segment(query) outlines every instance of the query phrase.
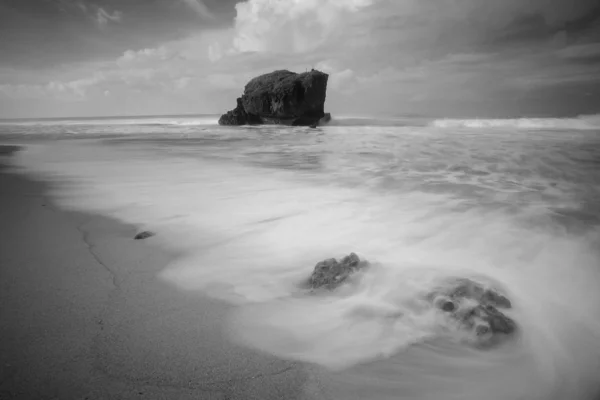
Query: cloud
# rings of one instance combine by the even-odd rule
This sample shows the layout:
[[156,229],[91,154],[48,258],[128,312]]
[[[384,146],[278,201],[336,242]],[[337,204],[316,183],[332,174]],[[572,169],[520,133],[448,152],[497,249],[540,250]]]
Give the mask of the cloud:
[[[505,0],[501,1],[479,0],[250,0],[237,3],[234,23],[232,48],[238,52],[260,52],[265,53],[315,55],[315,51],[326,57],[328,51],[334,52],[348,63],[357,63],[357,50],[366,63],[372,58],[374,66],[378,62],[390,60],[404,64],[414,58],[437,57],[456,52],[472,52],[520,43],[550,39],[574,24],[585,25],[587,15],[593,7],[594,0],[555,1],[551,0]],[[231,53],[214,48],[207,48],[212,60],[219,60],[222,56]]]
[[95,20],[99,27],[103,28],[109,24],[109,22],[121,22],[123,15],[124,14],[116,9],[112,14],[100,7],[98,7],[95,14]]
[[[555,87],[568,85],[577,86],[587,86],[591,89],[600,85],[600,62],[592,63],[588,65],[580,65],[574,68],[574,65],[570,63],[555,63],[557,59],[544,57],[540,60],[530,61],[526,59],[520,60],[518,67],[514,70],[527,72],[519,75],[515,75],[506,79],[507,85],[521,90],[525,90],[529,91],[547,87]],[[535,68],[544,61],[548,63],[552,63],[550,67],[544,68]]]
[[582,44],[569,46],[561,49],[556,52],[557,56],[564,59],[573,61],[577,62],[590,63],[595,63],[600,64],[600,43],[588,43]]
[[254,51],[258,52],[293,53],[299,53],[313,50],[322,44],[337,29],[348,13],[354,13],[372,4],[373,0],[291,0],[283,1],[261,0],[250,0],[236,4],[236,10],[234,48],[241,52]]
[[111,13],[94,3],[87,3],[82,0],[76,0],[72,1],[64,0],[58,0],[58,6],[61,11],[65,12],[70,9],[77,9],[97,25],[101,29],[105,28],[110,23],[117,23],[121,22],[124,14],[120,11],[116,10]]
[[48,96],[42,85],[22,84],[0,84],[0,92],[3,96],[14,99],[39,99]]
[[138,64],[145,64],[159,61],[163,61],[167,59],[172,55],[168,49],[164,46],[160,46],[156,48],[147,48],[136,51],[130,50],[125,51],[121,57],[117,58],[116,64],[121,67],[126,67]]
[[179,78],[178,78],[173,81],[173,88],[176,90],[182,90],[187,88],[190,84],[192,80],[192,78],[187,76]]
[[211,74],[206,77],[206,81],[213,87],[219,89],[235,89],[240,90],[246,84],[249,79],[245,79],[239,74],[232,74],[214,73],[216,74]]
[[[176,0],[197,27],[195,31],[177,39],[167,38],[123,44],[104,61],[83,62],[35,71],[35,75],[14,71],[0,72],[0,94],[6,98],[44,98],[50,104],[64,104],[53,100],[81,100],[62,111],[86,104],[96,113],[100,110],[91,105],[101,100],[112,106],[118,103],[128,110],[141,110],[147,100],[157,107],[183,104],[182,112],[203,105],[216,112],[234,107],[235,92],[240,94],[249,78],[278,68],[300,72],[313,67],[329,73],[328,110],[335,112],[369,112],[375,110],[394,112],[418,112],[435,106],[442,113],[479,113],[486,116],[486,111],[542,109],[541,104],[552,101],[549,94],[555,96],[555,103],[572,103],[571,98],[558,96],[562,86],[572,85],[570,94],[587,85],[591,91],[600,86],[600,29],[589,22],[595,18],[591,0],[554,1],[550,0],[257,0],[239,1],[235,8],[237,14],[229,27],[211,28],[198,23],[195,12],[203,18],[212,15],[206,1]],[[88,22],[93,21],[95,26],[106,27],[123,21],[123,14],[108,5],[108,1],[59,0],[70,4],[69,15],[81,22],[84,10]],[[108,36],[88,26],[95,42],[105,45]],[[125,34],[138,35],[129,23],[117,30]],[[123,4],[120,8],[134,21],[135,14]],[[517,99],[527,97],[536,101],[517,104]]]
[[53,80],[45,84],[6,84],[0,85],[0,92],[7,97],[17,99],[54,99],[70,101],[79,101],[84,99],[90,89],[107,80],[107,77],[102,73],[98,72],[89,77],[67,81]]
[[338,63],[333,60],[326,60],[316,64],[315,68],[329,74],[328,85],[328,89],[348,94],[354,92],[354,89],[352,83],[355,82],[355,73],[352,69],[346,68],[340,68]]
[[214,19],[215,17],[214,15],[209,9],[203,1],[204,0],[183,0],[188,6],[200,16],[206,19]]
[[223,57],[223,53],[221,47],[219,43],[214,43],[209,45],[208,50],[208,57],[211,62],[215,62],[219,60]]

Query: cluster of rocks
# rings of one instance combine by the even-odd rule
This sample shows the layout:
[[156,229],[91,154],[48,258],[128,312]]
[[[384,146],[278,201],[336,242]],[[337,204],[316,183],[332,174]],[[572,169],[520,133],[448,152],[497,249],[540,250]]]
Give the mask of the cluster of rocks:
[[222,115],[219,120],[219,125],[246,125],[269,124],[316,127],[319,123],[328,121],[331,117],[324,110],[328,77],[328,74],[313,69],[309,72],[299,74],[285,70],[280,70],[259,76],[249,81],[245,87],[243,95],[237,99],[237,104],[234,109]]
[[[517,327],[515,322],[502,311],[512,308],[511,301],[496,289],[488,287],[471,279],[457,278],[447,282],[444,286],[430,293],[426,297],[431,304],[452,319],[463,332],[470,333],[475,339],[475,344],[480,347],[488,347],[498,343],[516,332]],[[315,289],[321,288],[333,289],[339,286],[358,271],[367,267],[369,263],[361,260],[354,252],[339,261],[333,258],[317,263],[308,281],[310,288]]]
[[443,289],[431,293],[428,297],[437,308],[455,320],[461,328],[474,334],[478,345],[487,346],[497,343],[503,338],[514,333],[516,329],[516,323],[501,311],[512,308],[511,301],[495,289],[486,287],[478,282],[464,278],[460,278],[452,281]]

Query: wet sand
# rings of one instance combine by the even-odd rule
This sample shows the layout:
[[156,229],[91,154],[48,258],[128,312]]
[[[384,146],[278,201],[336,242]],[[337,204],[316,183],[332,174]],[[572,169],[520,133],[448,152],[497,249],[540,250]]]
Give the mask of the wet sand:
[[48,186],[18,174],[9,173],[3,164],[15,148],[0,145],[0,313],[3,319],[0,328],[0,399],[304,399],[310,397],[307,392],[311,385],[305,365],[282,360],[241,347],[229,341],[225,333],[226,316],[231,306],[193,292],[183,292],[156,277],[174,256],[156,245],[156,238],[135,241],[136,228],[97,216],[66,212],[57,208],[46,195]]

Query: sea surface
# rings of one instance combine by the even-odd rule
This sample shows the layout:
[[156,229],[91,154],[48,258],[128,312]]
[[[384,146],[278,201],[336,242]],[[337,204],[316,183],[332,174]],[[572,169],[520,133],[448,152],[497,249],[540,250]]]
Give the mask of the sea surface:
[[[592,116],[565,119],[465,120],[334,118],[331,124],[314,129],[299,127],[217,127],[216,116],[167,117],[0,121],[0,142],[26,146],[12,158],[13,169],[52,182],[52,196],[63,208],[101,214],[157,232],[152,240],[183,255],[162,271],[160,278],[185,291],[199,291],[237,305],[228,325],[232,340],[280,357],[305,362],[320,371],[319,382],[314,382],[314,393],[326,393],[328,399],[592,400],[600,388],[600,117]],[[494,348],[474,348],[462,332],[426,300],[427,294],[453,277],[467,277],[494,287],[511,299],[513,307],[506,313],[517,322],[517,334]],[[371,263],[371,267],[342,287],[325,294],[308,294],[303,285],[318,261],[352,252]]]

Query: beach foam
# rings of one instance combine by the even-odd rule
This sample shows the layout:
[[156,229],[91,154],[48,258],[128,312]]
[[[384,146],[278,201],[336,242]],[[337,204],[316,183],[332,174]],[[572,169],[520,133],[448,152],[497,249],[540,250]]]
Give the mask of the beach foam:
[[533,130],[600,130],[600,114],[593,115],[584,115],[572,118],[543,118],[489,119],[438,119],[431,122],[431,126],[439,128],[472,128],[476,129],[489,128],[495,128]]

